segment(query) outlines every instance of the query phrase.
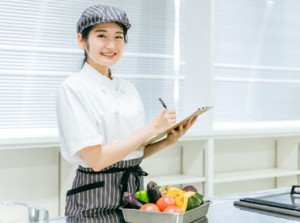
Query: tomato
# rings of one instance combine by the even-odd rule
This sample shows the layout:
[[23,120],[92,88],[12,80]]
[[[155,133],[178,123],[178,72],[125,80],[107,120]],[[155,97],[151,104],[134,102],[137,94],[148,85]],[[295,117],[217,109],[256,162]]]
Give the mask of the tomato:
[[175,200],[172,196],[168,195],[165,195],[161,197],[157,200],[156,204],[159,208],[162,211],[169,206],[172,206],[176,204]]
[[174,205],[170,206],[169,206],[165,208],[163,212],[168,213],[183,213],[183,210],[178,207]]
[[160,210],[157,205],[156,205],[152,203],[147,203],[143,205],[142,205],[139,210],[150,211],[160,212]]

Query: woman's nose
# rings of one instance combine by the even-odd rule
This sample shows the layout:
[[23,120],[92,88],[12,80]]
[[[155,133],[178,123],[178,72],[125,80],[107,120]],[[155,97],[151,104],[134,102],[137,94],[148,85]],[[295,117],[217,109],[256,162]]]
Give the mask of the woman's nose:
[[107,48],[114,48],[115,46],[115,42],[113,40],[109,40],[108,42],[107,40],[106,47]]

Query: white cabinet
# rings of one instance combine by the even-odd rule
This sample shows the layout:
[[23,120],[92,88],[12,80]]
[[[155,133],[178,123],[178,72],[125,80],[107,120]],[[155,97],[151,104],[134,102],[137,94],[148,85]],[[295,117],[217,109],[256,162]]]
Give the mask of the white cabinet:
[[150,175],[146,177],[145,184],[151,180],[156,182],[161,185],[172,185],[181,186],[189,184],[193,184],[206,196],[218,195],[222,194],[273,188],[298,184],[300,173],[299,151],[300,133],[246,133],[242,134],[238,133],[206,135],[195,134],[186,136],[175,145],[162,151],[143,161],[142,166]]
[[204,151],[205,141],[200,141],[180,143],[161,151],[158,153],[144,160],[141,165],[145,171],[149,173],[149,176],[146,177],[145,184],[151,180],[158,182],[162,185],[174,185],[196,183],[201,183],[206,181],[204,171]]

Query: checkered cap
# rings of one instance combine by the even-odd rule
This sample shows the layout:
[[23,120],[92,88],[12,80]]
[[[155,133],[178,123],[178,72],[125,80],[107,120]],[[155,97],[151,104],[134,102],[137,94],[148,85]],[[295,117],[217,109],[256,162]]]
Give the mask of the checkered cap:
[[104,5],[96,5],[88,8],[84,10],[79,19],[76,27],[77,33],[82,33],[83,30],[88,27],[99,23],[110,22],[118,22],[122,23],[128,30],[131,26],[131,25],[125,12],[119,9],[112,6]]

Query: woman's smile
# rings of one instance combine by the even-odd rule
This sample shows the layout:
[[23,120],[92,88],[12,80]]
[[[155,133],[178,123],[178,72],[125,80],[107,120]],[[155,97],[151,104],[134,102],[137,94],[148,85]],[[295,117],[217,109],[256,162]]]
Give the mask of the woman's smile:
[[106,53],[105,52],[101,53],[102,56],[109,57],[113,57],[118,54],[116,53]]

